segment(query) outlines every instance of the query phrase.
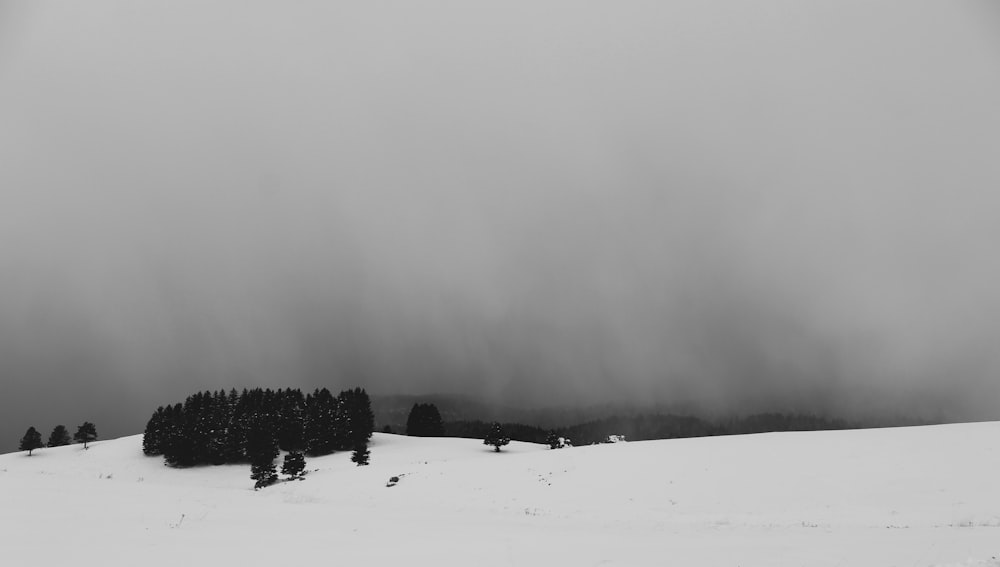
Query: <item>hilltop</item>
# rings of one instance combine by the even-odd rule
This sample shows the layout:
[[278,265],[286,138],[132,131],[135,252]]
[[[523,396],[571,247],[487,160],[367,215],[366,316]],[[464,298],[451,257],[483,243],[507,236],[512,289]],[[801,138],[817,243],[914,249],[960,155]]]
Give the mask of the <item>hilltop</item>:
[[[1000,422],[885,429],[786,433],[621,443],[553,450],[541,445],[513,442],[499,455],[475,440],[374,434],[371,466],[355,467],[346,452],[308,460],[308,478],[253,492],[248,466],[230,465],[174,469],[141,453],[141,435],[93,443],[86,452],[80,445],[0,456],[0,528],[10,563],[22,566],[71,564],[132,565],[262,565],[313,562],[358,565],[804,565],[965,565],[983,567],[1000,566],[1000,494],[995,479],[1000,466]],[[396,487],[385,486],[392,475],[400,478]]]

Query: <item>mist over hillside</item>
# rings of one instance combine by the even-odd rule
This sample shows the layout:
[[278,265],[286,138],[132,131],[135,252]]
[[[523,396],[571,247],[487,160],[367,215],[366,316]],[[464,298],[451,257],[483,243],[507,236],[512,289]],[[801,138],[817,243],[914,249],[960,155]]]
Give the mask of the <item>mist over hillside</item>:
[[154,407],[204,388],[363,386],[375,394],[468,396],[494,408],[688,405],[722,416],[774,411],[836,416],[909,416],[938,421],[1000,418],[1000,259],[1000,195],[1000,12],[990,0],[813,2],[713,0],[601,4],[566,0],[519,0],[495,5],[439,0],[417,3],[210,1],[49,3],[0,1],[0,448],[32,425],[43,431],[93,420],[105,436],[137,432]]

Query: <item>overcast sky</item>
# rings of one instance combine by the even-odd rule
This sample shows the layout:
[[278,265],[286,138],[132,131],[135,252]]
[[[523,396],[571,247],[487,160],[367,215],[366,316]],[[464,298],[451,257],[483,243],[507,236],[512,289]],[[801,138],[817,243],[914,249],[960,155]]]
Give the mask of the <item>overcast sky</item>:
[[1000,9],[994,1],[737,1],[287,2],[185,0],[58,2],[0,0],[0,430],[8,447],[32,424],[47,434],[56,423],[94,422],[115,434],[138,432],[154,408],[201,389],[253,386],[362,386],[379,393],[453,392],[542,405],[601,401],[689,401],[721,411],[775,409],[834,413],[912,413],[961,419],[1000,418]]

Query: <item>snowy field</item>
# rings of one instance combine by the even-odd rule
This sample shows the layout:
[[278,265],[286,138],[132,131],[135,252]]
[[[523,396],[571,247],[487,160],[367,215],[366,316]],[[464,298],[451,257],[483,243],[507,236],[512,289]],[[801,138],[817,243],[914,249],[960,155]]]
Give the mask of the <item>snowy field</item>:
[[[558,450],[515,442],[498,455],[475,440],[410,438],[376,433],[369,467],[355,467],[346,453],[308,460],[308,479],[253,492],[247,465],[172,470],[141,454],[141,436],[96,442],[86,452],[78,445],[0,456],[0,540],[5,566],[350,565],[491,565],[864,566],[1000,566],[1000,422],[875,430],[793,433],[639,442]],[[393,475],[402,477],[396,487],[385,486]]]

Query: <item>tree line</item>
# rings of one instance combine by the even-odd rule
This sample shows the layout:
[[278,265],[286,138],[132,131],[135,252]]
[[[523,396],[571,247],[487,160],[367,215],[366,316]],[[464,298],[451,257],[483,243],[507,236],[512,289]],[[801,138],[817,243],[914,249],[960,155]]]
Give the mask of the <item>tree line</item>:
[[[69,445],[71,442],[68,430],[64,425],[57,425],[50,434],[48,442],[43,444],[41,434],[33,426],[29,428],[19,442],[19,450],[27,451],[30,457],[34,450],[46,447],[56,447]],[[96,440],[98,436],[95,425],[89,422],[84,422],[73,436],[73,440],[84,445],[84,449],[88,449],[88,444]]]
[[249,463],[256,489],[278,481],[274,459],[285,450],[282,472],[290,479],[303,478],[306,455],[317,456],[348,450],[353,450],[352,460],[359,465],[369,464],[368,442],[374,429],[374,419],[368,394],[361,388],[345,390],[334,396],[326,387],[305,395],[300,390],[288,388],[275,390],[255,388],[236,391],[200,392],[190,396],[184,402],[157,408],[147,423],[143,437],[143,452],[149,456],[163,455],[166,465],[174,467]]
[[[745,434],[784,431],[803,431],[849,429],[857,426],[846,421],[805,414],[764,413],[713,421],[691,416],[682,416],[667,414],[645,414],[629,416],[616,416],[565,427],[550,429],[519,423],[502,423],[502,429],[509,438],[518,441],[544,444],[549,443],[553,436],[571,439],[577,445],[600,443],[606,441],[609,435],[621,435],[630,440],[647,440]],[[440,433],[431,436],[443,436],[484,439],[495,429],[495,422],[475,420],[439,422],[437,426]],[[411,421],[415,411],[423,416],[437,413],[432,404],[416,404],[411,412]],[[422,433],[412,433],[408,422],[407,435],[430,436]]]

